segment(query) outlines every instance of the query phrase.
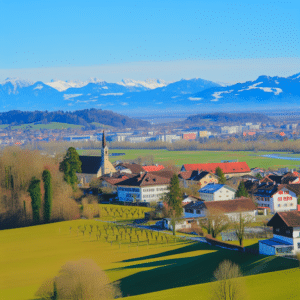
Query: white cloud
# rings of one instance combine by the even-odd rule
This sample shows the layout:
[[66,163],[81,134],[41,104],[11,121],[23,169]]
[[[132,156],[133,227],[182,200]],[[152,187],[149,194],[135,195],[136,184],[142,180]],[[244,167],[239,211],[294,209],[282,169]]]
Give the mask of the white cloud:
[[194,97],[189,97],[188,99],[192,101],[198,101],[202,100],[202,98]]
[[64,99],[64,100],[68,100],[73,101],[74,99],[73,98],[83,95],[81,94],[65,94],[63,95]]

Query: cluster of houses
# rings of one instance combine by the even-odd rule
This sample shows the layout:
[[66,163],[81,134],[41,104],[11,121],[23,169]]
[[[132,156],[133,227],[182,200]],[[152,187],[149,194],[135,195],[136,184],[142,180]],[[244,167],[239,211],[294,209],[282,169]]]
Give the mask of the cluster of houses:
[[[235,220],[242,214],[254,219],[260,209],[264,214],[268,211],[274,215],[268,224],[273,227],[274,235],[272,239],[259,242],[260,253],[271,255],[282,253],[293,253],[300,248],[300,213],[298,209],[297,199],[300,195],[300,174],[296,172],[286,172],[280,175],[271,173],[260,179],[256,178],[257,169],[254,173],[245,162],[226,162],[222,163],[190,164],[184,164],[177,176],[185,187],[195,185],[199,187],[199,196],[186,195],[182,203],[184,217],[178,228],[190,228],[194,219],[206,217],[209,213],[216,212],[224,214],[230,219]],[[119,163],[114,165],[109,162],[108,155],[108,147],[103,133],[101,157],[85,156],[80,156],[82,163],[82,173],[77,175],[82,185],[86,184],[94,177],[101,178],[102,186],[108,188],[117,195],[118,201],[127,202],[157,203],[161,201],[163,197],[169,190],[170,180],[174,173],[166,169],[161,165],[144,166],[133,163]],[[242,197],[236,198],[237,189],[225,184],[218,184],[219,179],[215,172],[217,167],[221,168],[228,181],[237,179],[242,180],[249,195],[249,198]],[[170,229],[170,220],[166,219],[162,221],[166,228]]]

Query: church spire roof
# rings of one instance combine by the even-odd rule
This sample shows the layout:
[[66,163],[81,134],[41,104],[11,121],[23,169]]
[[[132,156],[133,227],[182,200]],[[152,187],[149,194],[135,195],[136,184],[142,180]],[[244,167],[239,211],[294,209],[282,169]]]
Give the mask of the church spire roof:
[[106,147],[106,140],[104,130],[103,131],[102,144],[102,148]]

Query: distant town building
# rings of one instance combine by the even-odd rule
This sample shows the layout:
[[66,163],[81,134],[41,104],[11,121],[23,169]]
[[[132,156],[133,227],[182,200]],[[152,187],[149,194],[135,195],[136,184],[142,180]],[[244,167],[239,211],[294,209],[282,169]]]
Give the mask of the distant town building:
[[214,201],[227,200],[231,200],[235,198],[236,189],[233,188],[223,184],[209,183],[204,187],[199,190],[199,194],[201,199],[205,201]]

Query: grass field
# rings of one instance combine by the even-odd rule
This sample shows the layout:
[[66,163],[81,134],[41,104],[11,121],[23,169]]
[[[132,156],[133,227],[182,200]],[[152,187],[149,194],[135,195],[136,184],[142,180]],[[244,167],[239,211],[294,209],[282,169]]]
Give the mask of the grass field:
[[[140,156],[148,156],[152,155],[157,163],[169,161],[173,161],[176,165],[180,166],[184,164],[197,163],[219,162],[223,160],[233,160],[238,159],[238,161],[243,161],[247,162],[250,168],[256,167],[265,168],[275,168],[275,169],[284,167],[297,168],[300,166],[300,161],[276,159],[263,157],[259,155],[271,154],[274,152],[261,152],[239,151],[179,151],[157,150],[110,150],[110,153],[126,153],[122,156],[111,156],[109,161],[113,162],[117,160],[130,160],[135,159]],[[79,155],[100,155],[101,151],[94,149],[89,150],[78,150]],[[288,153],[280,153],[281,156],[288,155]],[[291,155],[293,157],[300,157],[300,155]]]
[[[47,129],[61,129],[76,128],[80,128],[83,126],[81,125],[77,125],[65,123],[56,122],[52,122],[48,124],[38,124],[32,123],[14,126],[11,126],[12,129],[28,129],[32,130]],[[8,124],[2,124],[1,126],[0,124],[0,128],[5,128],[9,126]]]
[[[17,229],[0,231],[1,248],[0,263],[0,299],[18,300],[27,299],[35,299],[34,294],[42,283],[48,278],[54,277],[65,262],[82,258],[91,258],[102,268],[106,271],[112,281],[119,281],[123,296],[133,296],[128,299],[208,299],[212,286],[213,272],[223,259],[229,259],[239,264],[245,277],[241,279],[245,284],[246,290],[251,299],[298,299],[296,298],[283,298],[284,293],[300,292],[298,262],[294,260],[277,257],[256,256],[210,246],[206,244],[180,240],[176,241],[169,236],[167,241],[167,237],[163,234],[156,239],[157,232],[153,236],[147,231],[136,230],[128,227],[115,226],[110,223],[98,222],[94,220],[77,220]],[[250,246],[257,241],[248,241]],[[133,239],[130,244],[130,233]],[[105,237],[109,235],[107,243]]]

